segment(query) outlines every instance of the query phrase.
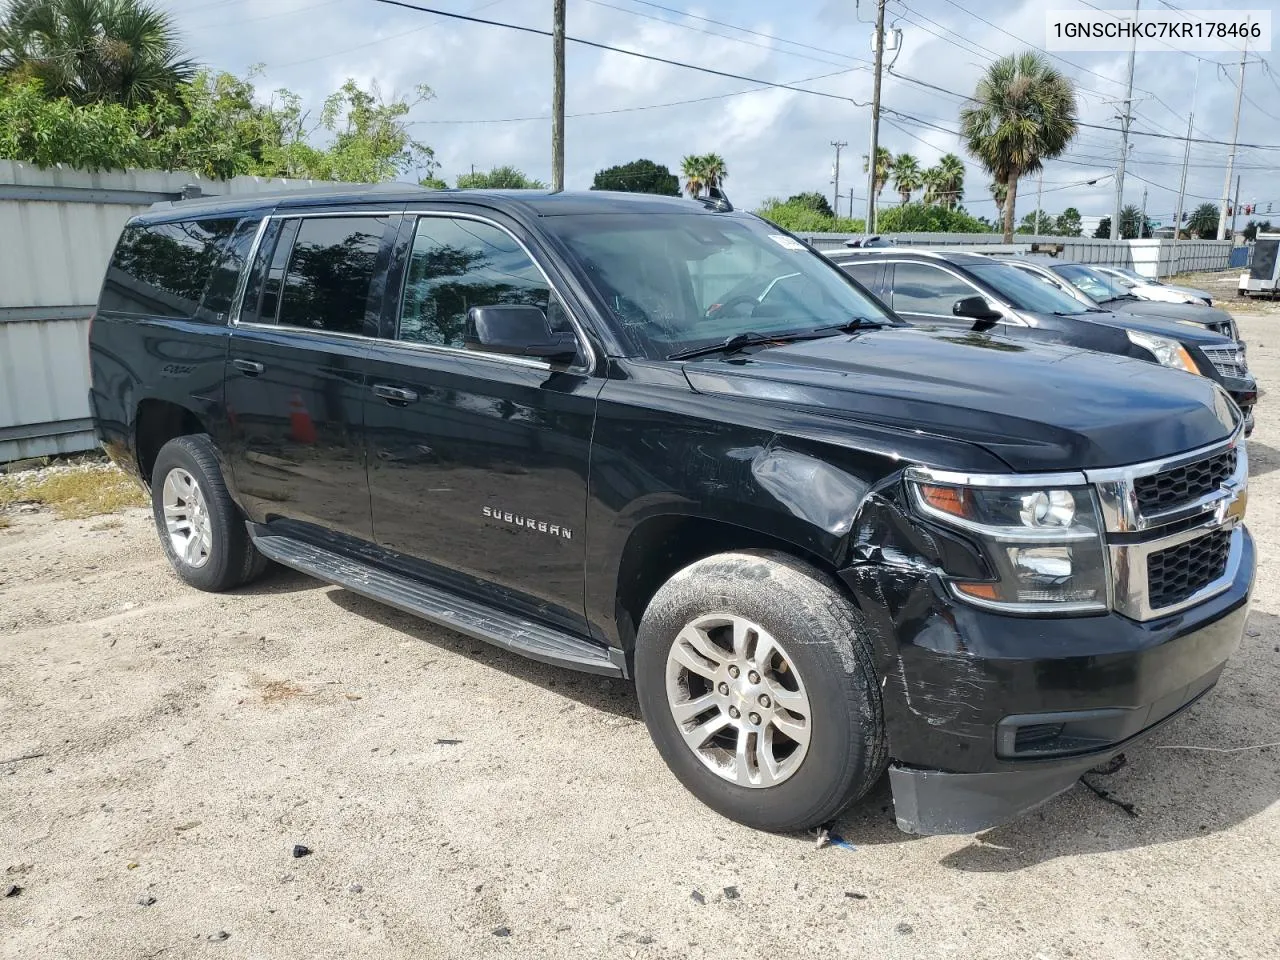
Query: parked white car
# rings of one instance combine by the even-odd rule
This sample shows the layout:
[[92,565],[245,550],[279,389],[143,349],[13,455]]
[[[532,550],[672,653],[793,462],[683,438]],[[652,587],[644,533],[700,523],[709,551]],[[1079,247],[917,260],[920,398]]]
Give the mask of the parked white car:
[[1155,279],[1145,277],[1131,269],[1119,267],[1098,265],[1094,264],[1093,268],[1126,282],[1132,294],[1140,299],[1174,303],[1201,303],[1212,306],[1212,295],[1202,290],[1167,284]]

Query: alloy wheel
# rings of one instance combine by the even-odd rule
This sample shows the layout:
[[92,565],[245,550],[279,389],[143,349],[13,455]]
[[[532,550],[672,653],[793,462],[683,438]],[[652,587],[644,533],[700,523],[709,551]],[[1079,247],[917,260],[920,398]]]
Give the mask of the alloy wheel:
[[174,552],[188,567],[199,568],[208,562],[212,544],[212,527],[205,499],[198,483],[190,472],[180,467],[175,467],[166,474],[162,490],[162,504],[166,529]]

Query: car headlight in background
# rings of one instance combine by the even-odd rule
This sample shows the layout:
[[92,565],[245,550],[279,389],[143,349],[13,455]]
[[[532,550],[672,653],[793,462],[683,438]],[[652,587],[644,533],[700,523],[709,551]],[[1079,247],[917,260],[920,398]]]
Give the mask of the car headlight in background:
[[1108,608],[1107,563],[1098,509],[1090,487],[986,487],[937,482],[912,476],[907,480],[917,510],[924,516],[967,533],[980,547],[995,577],[986,581],[949,579],[948,586],[958,598],[984,607],[1024,614],[1103,612]]
[[1126,330],[1126,335],[1131,343],[1152,353],[1156,361],[1161,365],[1183,370],[1197,374],[1201,372],[1186,349],[1178,341],[1148,333],[1131,330]]

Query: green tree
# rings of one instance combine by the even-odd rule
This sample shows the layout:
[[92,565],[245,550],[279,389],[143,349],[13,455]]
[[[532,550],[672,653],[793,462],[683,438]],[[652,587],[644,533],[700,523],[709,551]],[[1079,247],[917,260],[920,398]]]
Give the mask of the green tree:
[[1003,215],[1004,207],[1007,196],[1007,184],[1003,182],[993,182],[988,185],[988,188],[996,205],[997,213],[997,220],[1003,221]]
[[1244,229],[1243,234],[1245,240],[1251,242],[1255,241],[1259,231],[1264,232],[1271,232],[1272,228],[1272,224],[1269,220],[1257,221],[1250,219]]
[[[876,152],[877,156],[875,175],[875,186],[874,193],[877,200],[892,175],[893,155],[887,148],[878,147]],[[868,173],[870,169],[867,155],[863,155],[863,172]]]
[[667,167],[646,159],[640,159],[629,163],[615,166],[598,171],[595,175],[591,189],[644,193],[673,196],[680,196],[679,180]]
[[1045,227],[1046,219],[1042,213],[1040,219],[1039,229],[1037,229],[1036,218],[1036,214],[1034,211],[1024,215],[1015,232],[1020,235],[1034,235],[1045,232]]
[[1110,239],[1111,217],[1107,216],[1101,218],[1098,225],[1092,236],[1097,239]]
[[945,176],[939,167],[935,166],[924,170],[921,176],[923,191],[923,202],[927,205],[932,205],[941,201],[945,182]]
[[1219,215],[1219,209],[1215,204],[1207,202],[1199,205],[1192,213],[1187,223],[1187,229],[1202,239],[1216,239]]
[[1053,232],[1058,235],[1068,237],[1080,237],[1083,231],[1081,214],[1076,207],[1068,207],[1056,218]]
[[1136,206],[1131,204],[1123,207],[1120,213],[1120,226],[1119,235],[1123,239],[1149,238],[1151,232],[1148,224],[1143,221],[1142,211]]
[[686,155],[682,160],[681,170],[685,180],[685,189],[692,198],[702,195],[703,189],[719,189],[728,175],[726,163],[722,157],[714,152],[701,155]]
[[894,188],[899,194],[903,206],[911,202],[911,195],[922,186],[920,166],[916,158],[908,153],[901,153],[893,159],[890,171]]
[[1002,58],[992,64],[976,88],[973,105],[961,110],[961,134],[968,150],[996,180],[1007,185],[1007,196],[1004,209],[1004,242],[1012,241],[1018,179],[1039,172],[1045,160],[1060,156],[1077,132],[1075,92],[1071,81],[1051,66],[1045,57],[1031,51]]
[[949,209],[939,204],[927,205],[921,202],[914,202],[898,207],[886,209],[879,214],[877,221],[877,229],[886,233],[914,232],[967,233],[991,233],[989,226],[971,215],[961,207]]
[[948,209],[954,209],[963,198],[965,169],[962,159],[953,153],[947,153],[940,158],[936,168],[941,172],[939,187],[940,193],[940,202]]
[[546,190],[548,185],[540,181],[527,177],[522,171],[508,165],[491,168],[489,172],[478,172],[459,175],[455,181],[458,189],[515,189]]
[[129,106],[151,103],[163,97],[174,98],[179,85],[194,76],[195,66],[182,47],[171,15],[155,4],[141,0],[10,0],[0,17],[0,75],[18,81],[39,80],[47,97],[68,99],[77,104],[105,102]]
[[794,204],[814,210],[826,217],[834,217],[835,213],[826,197],[822,194],[817,192],[804,192],[793,196],[784,201],[788,204]]

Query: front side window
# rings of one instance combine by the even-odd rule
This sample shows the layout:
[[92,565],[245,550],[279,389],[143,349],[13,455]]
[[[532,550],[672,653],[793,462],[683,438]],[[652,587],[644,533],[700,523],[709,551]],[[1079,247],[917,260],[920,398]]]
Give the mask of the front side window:
[[744,333],[785,335],[843,326],[858,320],[889,324],[896,322],[824,257],[763,221],[738,215],[603,213],[546,217],[544,223],[574,255],[620,330],[640,354],[661,358],[687,349],[710,345]]
[[1125,281],[1086,266],[1073,264],[1053,268],[1057,273],[1092,299],[1100,303],[1117,297],[1130,296],[1131,285]]
[[225,242],[236,228],[237,217],[127,226],[123,232],[109,267],[103,293],[102,310],[144,315],[195,319],[199,305],[222,253]]
[[[300,219],[279,287],[278,323],[283,326],[350,334],[366,333],[366,319],[379,250],[387,223],[387,217],[358,217],[317,217]],[[273,294],[272,283],[284,246],[282,242],[277,248],[267,280],[264,301]],[[263,318],[269,322],[264,304]],[[288,231],[282,231],[282,241]]]
[[543,310],[553,331],[572,330],[557,297],[535,263],[510,234],[491,224],[468,219],[440,216],[418,218],[403,293],[397,338],[406,341],[455,348],[464,347],[468,311],[473,307],[504,305],[533,305]]
[[1010,304],[1018,309],[1060,315],[1075,315],[1087,313],[1091,308],[1073,297],[1049,285],[1006,263],[993,262],[985,264],[973,265],[968,268],[977,278],[992,288]]
[[895,263],[893,267],[892,294],[892,307],[899,313],[921,314],[952,318],[954,304],[959,300],[981,294],[973,285],[938,267],[929,264],[913,263]]

